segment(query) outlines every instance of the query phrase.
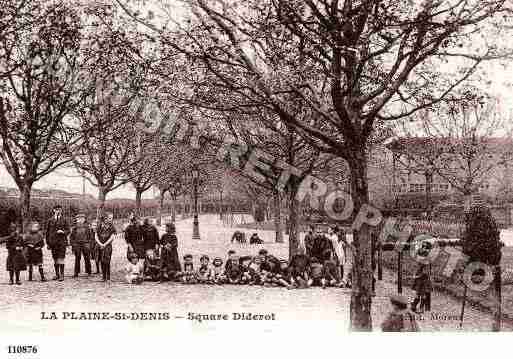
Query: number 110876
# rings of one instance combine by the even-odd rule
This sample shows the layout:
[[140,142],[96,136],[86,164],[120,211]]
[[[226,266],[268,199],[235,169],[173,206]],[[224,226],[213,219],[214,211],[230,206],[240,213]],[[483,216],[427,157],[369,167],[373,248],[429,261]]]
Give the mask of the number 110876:
[[7,347],[8,353],[9,354],[35,354],[39,351],[38,350],[37,346],[31,345],[10,345]]

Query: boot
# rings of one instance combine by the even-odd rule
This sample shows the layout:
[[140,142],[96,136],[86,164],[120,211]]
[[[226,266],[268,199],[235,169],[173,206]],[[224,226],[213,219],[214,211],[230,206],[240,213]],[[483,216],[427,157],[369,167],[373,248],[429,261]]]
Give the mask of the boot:
[[46,282],[46,280],[44,274],[43,267],[39,267],[39,272],[41,280],[41,282]]
[[33,267],[31,266],[29,266],[28,270],[29,274],[28,281],[32,281],[33,279]]
[[58,264],[54,264],[55,273],[55,277],[54,275],[53,280],[59,280],[59,275],[60,269],[59,271],[59,266]]
[[106,264],[103,263],[101,264],[102,268],[102,279],[105,283],[107,280],[107,271]]
[[9,276],[10,278],[9,285],[13,285],[14,283],[14,271],[9,271]]
[[64,264],[60,264],[60,276],[59,281],[64,281]]
[[95,263],[96,263],[96,274],[100,274],[100,264],[97,260]]
[[110,280],[110,263],[106,264],[106,272],[107,270],[106,277],[109,282]]
[[17,285],[21,285],[20,276],[20,272],[18,271],[15,272],[16,279],[16,283]]

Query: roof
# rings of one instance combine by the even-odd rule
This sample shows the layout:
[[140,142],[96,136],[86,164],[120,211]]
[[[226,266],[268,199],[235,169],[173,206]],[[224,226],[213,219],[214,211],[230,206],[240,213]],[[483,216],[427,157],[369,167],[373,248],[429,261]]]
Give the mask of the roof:
[[[400,153],[425,154],[432,153],[432,154],[443,153],[445,148],[466,142],[462,139],[447,137],[443,138],[437,137],[395,137],[386,144],[386,148],[393,152]],[[513,139],[506,137],[492,137],[479,139],[479,142],[488,147],[490,151],[497,152],[503,152],[506,150],[513,152]]]

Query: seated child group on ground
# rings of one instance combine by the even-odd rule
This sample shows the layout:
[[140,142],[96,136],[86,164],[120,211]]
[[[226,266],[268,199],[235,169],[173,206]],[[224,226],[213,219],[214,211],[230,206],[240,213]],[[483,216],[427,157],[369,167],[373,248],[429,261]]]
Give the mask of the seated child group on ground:
[[[238,256],[235,250],[229,250],[225,260],[219,257],[211,258],[207,254],[200,255],[198,267],[194,263],[194,258],[192,254],[184,254],[183,259],[183,267],[177,257],[177,242],[175,234],[175,228],[173,224],[166,224],[166,232],[162,235],[159,248],[147,250],[144,259],[140,260],[134,251],[129,251],[128,255],[129,263],[126,269],[126,282],[133,284],[140,284],[144,281],[154,281],[163,282],[167,281],[180,282],[186,284],[206,284],[221,285],[225,284],[246,285],[281,286],[289,289],[296,288],[306,288],[312,286],[318,286],[324,288],[331,286],[342,286],[340,277],[335,262],[328,260],[322,261],[314,257],[311,258],[304,254],[298,254],[293,256],[290,262],[276,258],[265,249],[260,249],[257,255],[253,256],[249,255]],[[331,253],[324,253],[324,257],[329,257]]]

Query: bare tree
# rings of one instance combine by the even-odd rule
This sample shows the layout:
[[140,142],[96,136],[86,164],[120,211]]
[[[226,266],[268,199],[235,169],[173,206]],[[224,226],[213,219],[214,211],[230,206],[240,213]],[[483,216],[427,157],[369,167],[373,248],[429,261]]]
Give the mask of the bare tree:
[[[18,1],[1,8],[11,14],[12,30],[0,36],[0,88],[2,92],[0,99],[0,138],[2,149],[0,156],[5,167],[14,180],[20,191],[20,197],[22,224],[29,219],[30,199],[33,184],[70,160],[65,155],[65,144],[77,141],[69,127],[69,115],[76,108],[80,107],[84,95],[88,92],[87,83],[80,75],[85,58],[80,55],[81,41],[81,29],[79,13],[62,2],[47,4],[36,2],[31,5]],[[2,17],[1,30],[5,31],[7,17]]]
[[[162,30],[133,14],[123,1],[117,0],[136,20],[154,30],[161,42],[167,44],[172,50],[183,54],[217,79],[217,87],[230,90],[245,100],[240,106],[251,105],[269,109],[315,144],[321,152],[334,154],[347,160],[351,176],[351,191],[354,207],[353,217],[368,203],[367,162],[368,147],[385,122],[397,120],[427,108],[433,108],[442,101],[458,102],[468,100],[451,95],[456,88],[465,86],[483,62],[511,55],[511,50],[486,41],[481,35],[485,34],[490,38],[503,38],[509,34],[500,15],[511,15],[509,4],[503,0],[487,1],[478,0],[447,2],[429,0],[423,1],[367,0],[361,1],[269,0],[265,1],[225,2],[201,0],[189,1],[193,20],[188,24],[177,24],[179,31]],[[351,322],[353,330],[368,330],[372,328],[371,311],[372,275],[370,226],[364,225],[354,231],[355,255],[353,291],[351,301]],[[291,111],[290,94],[295,94],[315,115],[317,122],[309,122],[312,117],[298,117]],[[457,72],[447,67],[447,63],[458,67]]]

